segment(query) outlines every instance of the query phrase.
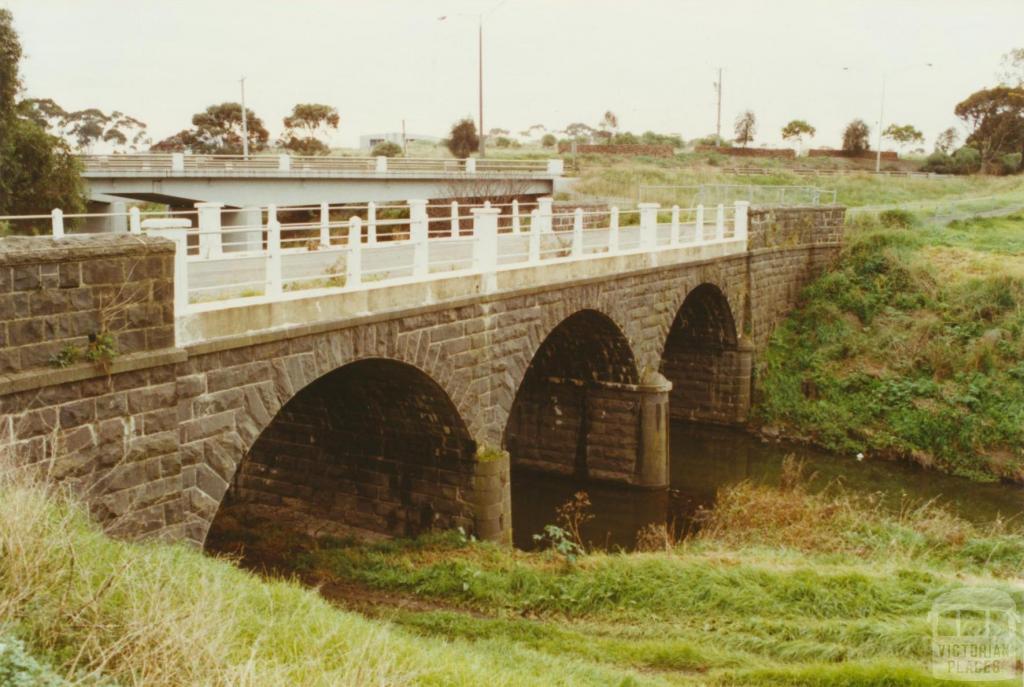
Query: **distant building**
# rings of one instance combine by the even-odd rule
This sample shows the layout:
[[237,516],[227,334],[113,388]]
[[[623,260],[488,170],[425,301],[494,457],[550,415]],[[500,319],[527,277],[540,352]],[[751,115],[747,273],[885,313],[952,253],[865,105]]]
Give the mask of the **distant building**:
[[[402,146],[403,144],[403,134],[400,132],[387,132],[364,135],[360,136],[360,148],[367,151],[372,149],[376,145],[383,142],[390,142]],[[405,141],[409,143],[421,142],[432,143],[438,143],[441,139],[440,137],[417,134],[405,134]]]

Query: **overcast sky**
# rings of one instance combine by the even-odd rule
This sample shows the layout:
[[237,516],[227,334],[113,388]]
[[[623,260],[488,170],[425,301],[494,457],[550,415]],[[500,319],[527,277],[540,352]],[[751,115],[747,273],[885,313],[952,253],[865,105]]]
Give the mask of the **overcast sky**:
[[794,117],[806,119],[818,129],[817,145],[838,145],[842,126],[856,116],[877,123],[883,74],[888,74],[885,122],[910,123],[925,131],[930,149],[936,133],[957,122],[952,111],[957,102],[979,87],[994,85],[1001,54],[1024,45],[1024,0],[667,1],[653,0],[506,0],[495,8],[496,0],[387,0],[372,2],[337,0],[0,0],[12,13],[26,53],[21,68],[27,96],[53,98],[65,108],[119,109],[148,123],[154,141],[188,126],[191,115],[213,103],[238,100],[238,78],[246,75],[247,103],[277,135],[283,117],[296,102],[323,102],[337,107],[342,119],[334,144],[354,146],[363,133],[398,130],[404,117],[408,132],[443,135],[455,118],[477,114],[476,13],[484,11],[485,126],[520,130],[538,122],[556,130],[575,120],[595,124],[606,109],[617,113],[622,130],[670,132],[693,138],[715,131],[715,69],[724,67],[722,134],[730,137],[735,116],[748,107],[758,115],[757,143],[777,143],[781,126]]

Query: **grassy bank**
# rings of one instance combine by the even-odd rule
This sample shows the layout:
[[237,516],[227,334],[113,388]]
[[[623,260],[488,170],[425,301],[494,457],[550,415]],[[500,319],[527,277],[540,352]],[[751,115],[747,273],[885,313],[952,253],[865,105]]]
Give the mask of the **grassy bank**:
[[[688,155],[671,158],[617,158],[605,156],[585,156],[581,158],[576,192],[587,195],[636,200],[641,185],[694,185],[698,184],[811,185],[827,189],[836,189],[838,202],[849,207],[881,205],[923,201],[938,201],[963,197],[1014,194],[1024,202],[1024,180],[1019,177],[960,176],[940,178],[910,178],[881,176],[865,173],[818,177],[798,175],[791,171],[788,164],[780,161],[760,161],[747,163],[765,168],[771,173],[748,176],[724,173],[721,168],[726,162],[715,160],[716,164],[709,164],[706,157]],[[672,198],[671,192],[665,191],[663,196],[649,198],[665,203],[682,202]]]
[[377,544],[289,539],[307,551],[290,562],[303,578],[320,582],[325,595],[364,613],[340,610],[298,584],[265,580],[180,545],[115,543],[99,533],[75,507],[38,489],[4,486],[0,500],[0,674],[30,675],[29,684],[220,685],[752,685],[936,685],[927,673],[931,634],[926,615],[937,595],[965,584],[993,586],[1018,597],[1024,538],[1000,528],[981,530],[927,504],[887,515],[870,502],[839,493],[810,494],[790,480],[782,491],[743,484],[724,493],[700,535],[681,543],[663,541],[645,553],[590,553],[571,563],[554,552],[524,553],[451,534]]
[[407,599],[434,601],[437,607],[418,607],[409,600],[374,612],[427,638],[457,638],[509,652],[537,652],[588,665],[635,670],[652,684],[889,685],[935,684],[928,673],[931,632],[926,618],[934,598],[971,580],[971,584],[994,586],[1016,596],[1024,542],[1018,534],[995,528],[984,532],[932,505],[908,506],[896,515],[885,514],[872,501],[838,493],[809,494],[798,485],[779,490],[744,484],[723,493],[700,535],[681,543],[666,543],[647,553],[592,553],[571,564],[558,555],[516,552],[450,535],[370,546],[343,542],[325,542],[302,559],[304,571],[322,579],[351,581]]
[[760,399],[755,415],[763,423],[842,452],[905,456],[955,474],[983,479],[998,476],[1024,481],[1024,214],[938,223],[901,212],[878,216],[863,215],[848,225],[845,247],[838,266],[806,290],[802,304],[775,333],[759,370]]

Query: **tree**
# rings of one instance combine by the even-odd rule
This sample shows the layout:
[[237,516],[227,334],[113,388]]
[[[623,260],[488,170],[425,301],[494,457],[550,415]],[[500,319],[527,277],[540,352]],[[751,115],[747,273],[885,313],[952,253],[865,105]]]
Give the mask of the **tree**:
[[337,130],[340,122],[340,118],[336,108],[323,104],[313,103],[295,104],[290,115],[282,118],[285,129],[278,143],[282,148],[301,155],[327,155],[330,151],[330,147],[323,139],[333,130]]
[[595,134],[606,141],[610,141],[618,128],[618,121],[617,116],[610,110],[605,112],[598,125],[598,130]]
[[596,131],[586,123],[576,122],[566,126],[564,133],[571,138],[579,142],[590,141]]
[[148,144],[147,124],[118,110],[108,114],[96,108],[68,112],[50,98],[40,99],[25,99],[19,103],[20,112],[49,132],[63,139],[80,152],[91,152],[94,145],[100,142],[107,143],[114,152],[135,151]]
[[468,158],[471,154],[479,149],[479,139],[474,121],[470,118],[465,118],[456,122],[452,127],[450,133],[449,138],[445,140],[445,144],[454,157],[461,159]]
[[[47,132],[45,126],[32,116],[32,105],[16,102],[21,85],[18,72],[18,65],[22,53],[19,39],[13,27],[13,16],[8,10],[0,8],[0,214],[44,214],[55,208],[61,208],[67,212],[81,211],[85,204],[82,182],[79,173],[79,166],[65,142]],[[20,223],[13,228],[28,231],[27,225]]]
[[371,151],[371,156],[397,157],[403,154],[403,150],[402,147],[395,143],[388,141],[381,141],[374,146]]
[[869,138],[870,130],[867,124],[862,119],[853,119],[846,127],[843,133],[842,148],[846,152],[859,153],[870,150]]
[[1009,87],[1020,87],[1024,86],[1024,48],[1016,48],[1003,55],[1001,63],[1001,69],[999,75],[1001,85]]
[[913,126],[908,124],[902,126],[895,124],[890,124],[883,132],[883,137],[896,142],[902,150],[905,146],[917,143],[923,143],[925,139],[923,134]]
[[744,147],[752,141],[756,132],[756,118],[754,114],[751,110],[746,110],[739,115],[736,119],[734,129],[736,136],[735,141]]
[[959,139],[959,135],[955,128],[949,127],[940,133],[937,137],[935,143],[935,150],[946,155],[950,155],[954,150]]
[[816,133],[816,129],[804,120],[795,119],[790,121],[781,131],[782,138],[785,140],[795,140],[800,147],[803,141],[804,136],[813,137]]
[[541,145],[546,148],[550,148],[555,146],[557,142],[556,137],[550,133],[545,133],[541,139]]
[[971,131],[965,142],[979,151],[983,164],[1003,155],[1016,153],[1024,151],[1024,87],[1013,88],[1001,86],[996,88],[979,90],[957,105],[954,110],[955,114],[967,124]]
[[[151,150],[173,152],[188,152],[202,154],[239,154],[243,153],[241,107],[240,103],[227,102],[216,105],[211,105],[205,111],[198,113],[192,117],[193,128],[182,131],[154,145]],[[262,121],[250,110],[246,110],[247,131],[250,151],[257,152],[265,149],[270,136]]]

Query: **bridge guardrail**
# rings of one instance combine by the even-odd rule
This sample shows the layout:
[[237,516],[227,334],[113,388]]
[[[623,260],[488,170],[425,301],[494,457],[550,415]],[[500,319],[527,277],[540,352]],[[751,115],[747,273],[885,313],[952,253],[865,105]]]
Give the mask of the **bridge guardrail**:
[[310,174],[340,174],[349,173],[372,174],[403,173],[456,175],[469,174],[520,174],[546,176],[560,176],[564,169],[561,159],[517,160],[431,158],[344,157],[332,156],[253,155],[187,155],[180,153],[140,153],[136,154],[80,155],[86,176],[108,174],[141,176],[158,174],[165,175],[205,173],[215,173],[220,175],[264,173],[269,174],[292,174],[298,176]]
[[702,184],[698,185],[640,185],[638,191],[639,201],[644,202],[678,203],[684,205],[714,205],[720,203],[730,204],[738,200],[745,200],[753,205],[770,206],[793,206],[831,204],[836,204],[837,194],[836,189],[826,189],[812,186],[743,184]]
[[225,305],[244,305],[261,299],[282,297],[285,292],[308,289],[358,290],[452,276],[482,275],[486,291],[495,289],[497,271],[507,268],[562,263],[602,257],[738,242],[746,249],[748,202],[742,201],[729,205],[660,208],[658,203],[639,203],[635,208],[557,211],[551,198],[541,198],[535,203],[510,202],[469,205],[452,202],[448,208],[433,206],[429,215],[427,200],[412,200],[404,204],[331,205],[224,209],[217,203],[202,203],[194,211],[142,213],[136,206],[125,213],[65,214],[57,208],[49,216],[0,217],[0,221],[48,217],[54,238],[65,237],[65,220],[87,217],[113,217],[130,233],[163,236],[176,242],[175,312],[184,316],[215,300]]

